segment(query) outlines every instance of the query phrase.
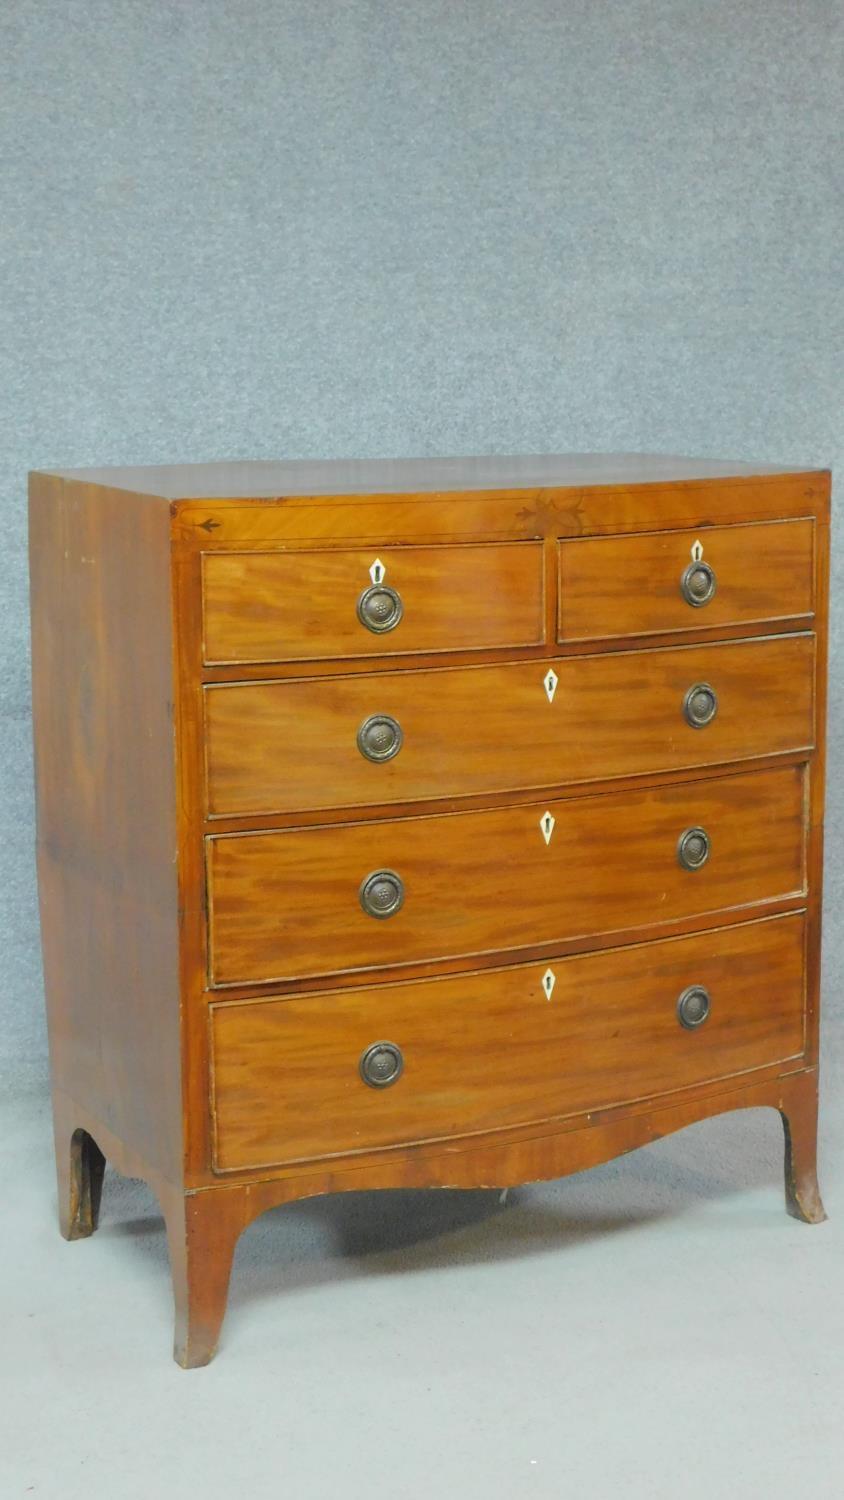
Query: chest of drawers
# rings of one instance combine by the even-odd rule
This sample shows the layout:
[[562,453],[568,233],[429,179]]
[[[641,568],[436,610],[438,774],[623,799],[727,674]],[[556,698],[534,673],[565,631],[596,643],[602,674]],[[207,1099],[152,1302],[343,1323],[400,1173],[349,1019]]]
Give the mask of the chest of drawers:
[[575,1172],[725,1109],[773,1106],[785,1122],[787,1207],[808,1222],[822,1218],[815,1168],[829,481],[827,473],[627,456],[225,464],[33,474],[30,506],[38,859],[62,1232],[79,1239],[96,1227],[105,1160],[152,1185],[166,1218],[176,1302],[176,1359],[205,1364],[217,1346],[236,1238],[256,1214],[299,1197],[347,1190],[409,1186],[499,1187]]

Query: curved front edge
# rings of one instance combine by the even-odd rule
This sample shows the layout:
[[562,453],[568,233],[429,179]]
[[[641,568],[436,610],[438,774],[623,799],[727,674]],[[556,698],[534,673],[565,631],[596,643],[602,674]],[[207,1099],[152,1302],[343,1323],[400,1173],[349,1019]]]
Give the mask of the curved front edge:
[[571,1175],[636,1149],[701,1120],[738,1109],[769,1106],[776,1109],[789,1124],[798,1173],[804,1183],[812,1153],[809,1148],[817,1106],[817,1071],[804,1070],[760,1083],[623,1115],[613,1112],[583,1116],[534,1137],[491,1142],[484,1138],[462,1138],[444,1147],[442,1143],[390,1151],[362,1165],[348,1159],[302,1169],[283,1168],[262,1178],[195,1189],[219,1197],[232,1193],[243,1197],[247,1223],[274,1206],[304,1198],[336,1192],[399,1188],[501,1188]]
[[[159,1197],[167,1226],[176,1315],[175,1358],[184,1368],[207,1364],[215,1352],[225,1312],[233,1256],[240,1232],[268,1209],[300,1199],[339,1192],[407,1188],[501,1188],[570,1175],[622,1155],[703,1119],[740,1108],[770,1107],[779,1111],[784,1124],[786,1205],[790,1214],[806,1222],[819,1223],[825,1218],[816,1177],[817,1071],[805,1070],[764,1082],[636,1113],[584,1117],[551,1134],[494,1143],[462,1140],[451,1145],[392,1152],[361,1166],[348,1162],[292,1174],[191,1189],[167,1183],[122,1151],[120,1143],[73,1107],[62,1108],[57,1137],[66,1152],[73,1132],[93,1131],[118,1170],[144,1177]],[[98,1166],[100,1151],[89,1165]]]
[[364,1166],[337,1165],[317,1171],[196,1189],[184,1197],[184,1219],[179,1204],[168,1212],[177,1309],[176,1358],[185,1366],[206,1363],[212,1357],[224,1311],[231,1261],[237,1237],[244,1226],[269,1209],[298,1199],[338,1192],[404,1188],[500,1188],[572,1174],[633,1150],[708,1117],[742,1108],[772,1107],[781,1113],[786,1133],[786,1199],[789,1212],[810,1223],[825,1217],[818,1193],[815,1166],[817,1072],[801,1071],[778,1079],[619,1118],[590,1116],[576,1127],[533,1138],[494,1144],[457,1142],[451,1147],[390,1153]]

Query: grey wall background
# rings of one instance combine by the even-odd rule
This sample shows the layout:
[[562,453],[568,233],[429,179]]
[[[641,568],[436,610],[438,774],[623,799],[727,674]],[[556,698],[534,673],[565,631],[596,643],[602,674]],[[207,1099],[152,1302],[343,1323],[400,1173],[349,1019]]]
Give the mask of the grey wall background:
[[[843,473],[841,268],[842,8],[822,0],[392,0],[6,0],[0,11],[1,176],[0,499],[3,532],[0,802],[0,923],[5,987],[0,1049],[3,1089],[43,1090],[47,1079],[34,877],[28,706],[25,475],[29,467],[236,457],[378,455],[630,448],[836,467]],[[839,1008],[842,799],[841,604],[835,605],[826,992],[828,1030]]]

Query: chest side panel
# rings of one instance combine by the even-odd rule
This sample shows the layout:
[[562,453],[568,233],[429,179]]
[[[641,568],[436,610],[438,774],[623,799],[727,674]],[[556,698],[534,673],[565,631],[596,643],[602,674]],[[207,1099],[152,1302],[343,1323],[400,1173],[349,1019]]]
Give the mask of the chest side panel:
[[54,1087],[93,1115],[124,1146],[171,1182],[182,1178],[180,949],[169,512],[162,501],[34,474],[30,494],[30,533],[37,849],[44,963]]

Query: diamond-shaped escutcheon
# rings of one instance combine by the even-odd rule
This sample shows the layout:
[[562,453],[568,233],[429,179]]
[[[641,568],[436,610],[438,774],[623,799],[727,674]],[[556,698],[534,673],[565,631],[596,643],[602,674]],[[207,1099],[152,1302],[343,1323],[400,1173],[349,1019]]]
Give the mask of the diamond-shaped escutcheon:
[[542,988],[547,1000],[550,1000],[556,983],[556,977],[552,969],[548,968],[543,975],[541,981]]
[[380,585],[385,577],[386,569],[380,558],[376,558],[373,562],[369,570],[369,574],[373,585]]
[[558,682],[558,678],[553,669],[550,668],[543,680],[543,683],[549,702],[553,702]]
[[550,844],[555,825],[555,817],[547,810],[542,816],[540,820],[540,826],[546,845]]

